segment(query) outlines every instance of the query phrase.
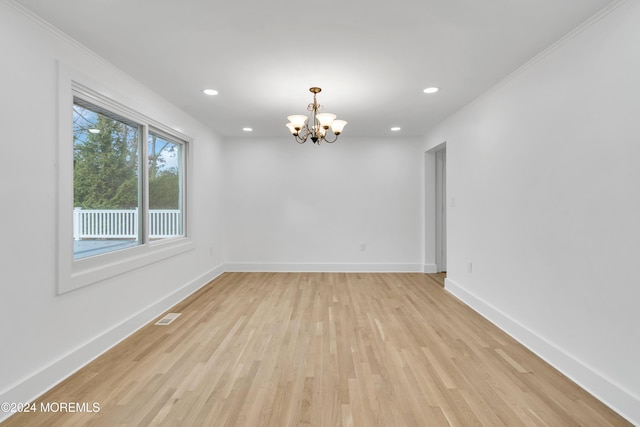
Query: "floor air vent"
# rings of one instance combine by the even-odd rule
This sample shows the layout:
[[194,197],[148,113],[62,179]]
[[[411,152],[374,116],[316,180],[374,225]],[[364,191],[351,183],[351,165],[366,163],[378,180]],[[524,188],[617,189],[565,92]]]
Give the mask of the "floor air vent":
[[168,325],[174,321],[175,319],[181,315],[181,313],[169,313],[154,324],[156,325]]

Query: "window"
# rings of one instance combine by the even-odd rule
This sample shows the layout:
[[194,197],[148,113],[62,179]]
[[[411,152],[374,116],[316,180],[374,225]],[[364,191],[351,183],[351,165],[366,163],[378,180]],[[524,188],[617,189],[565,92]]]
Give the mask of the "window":
[[126,119],[75,97],[73,108],[73,194],[74,204],[73,217],[74,259],[89,257],[141,244],[143,239],[139,215],[143,210],[141,204],[140,156],[142,125]]
[[148,132],[148,175],[149,197],[149,239],[163,239],[183,235],[183,188],[184,176],[182,164],[183,154],[183,144],[182,144],[153,130]]
[[[58,158],[58,293],[64,293],[165,259],[193,249],[193,241],[187,237],[187,170],[190,139],[179,132],[141,114],[101,94],[114,92],[104,87],[98,92],[77,81],[77,76],[86,81],[90,80],[59,63],[59,118],[60,128]],[[92,86],[101,87],[93,81]]]
[[[183,143],[155,129],[147,130],[148,142],[146,153],[148,160],[148,180],[142,180],[140,157],[143,152],[141,137],[145,130],[145,126],[85,101],[79,97],[74,97],[73,120],[74,163],[73,170],[74,204],[73,219],[74,259],[79,259],[135,246],[147,241],[183,236]],[[148,194],[148,208],[146,216],[141,214],[145,211],[142,194]],[[144,193],[147,185],[149,193]]]

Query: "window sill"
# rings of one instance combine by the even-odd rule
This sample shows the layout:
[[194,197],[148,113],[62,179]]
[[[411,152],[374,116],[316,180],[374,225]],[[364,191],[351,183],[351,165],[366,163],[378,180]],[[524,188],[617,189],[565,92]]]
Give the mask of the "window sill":
[[73,290],[99,282],[139,268],[150,265],[171,257],[193,250],[195,246],[192,240],[187,238],[179,238],[160,242],[155,242],[89,258],[73,261],[70,277],[66,280],[61,277],[58,286],[58,294],[62,294]]

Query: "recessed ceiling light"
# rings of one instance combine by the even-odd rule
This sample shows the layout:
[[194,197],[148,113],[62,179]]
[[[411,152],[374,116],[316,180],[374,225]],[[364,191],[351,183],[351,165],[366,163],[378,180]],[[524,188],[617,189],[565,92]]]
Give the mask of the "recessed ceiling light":
[[423,92],[427,94],[431,94],[435,93],[439,91],[439,88],[435,87],[429,87],[425,89],[424,90]]
[[250,127],[244,127],[241,129],[245,132],[250,132],[254,130]]
[[402,128],[395,126],[397,127],[391,127],[390,130],[396,132],[396,131],[400,131],[401,129]]
[[218,93],[219,92],[213,89],[204,89],[203,92],[205,94],[211,96],[217,95]]

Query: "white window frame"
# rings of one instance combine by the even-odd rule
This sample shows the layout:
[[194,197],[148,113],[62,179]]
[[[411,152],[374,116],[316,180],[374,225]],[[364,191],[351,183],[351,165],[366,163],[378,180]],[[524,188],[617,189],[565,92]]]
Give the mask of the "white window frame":
[[[194,249],[193,240],[189,237],[190,227],[189,201],[190,151],[191,138],[126,106],[126,102],[120,102],[115,92],[106,88],[63,64],[58,63],[58,113],[59,131],[58,140],[57,249],[57,294],[63,294],[178,255]],[[142,125],[142,137],[140,157],[140,175],[144,181],[141,207],[143,220],[142,243],[136,246],[91,257],[74,260],[73,244],[73,105],[74,96],[136,122]],[[149,128],[165,134],[174,141],[183,144],[182,166],[184,178],[183,187],[183,235],[149,242],[148,235],[148,167],[147,157]]]

